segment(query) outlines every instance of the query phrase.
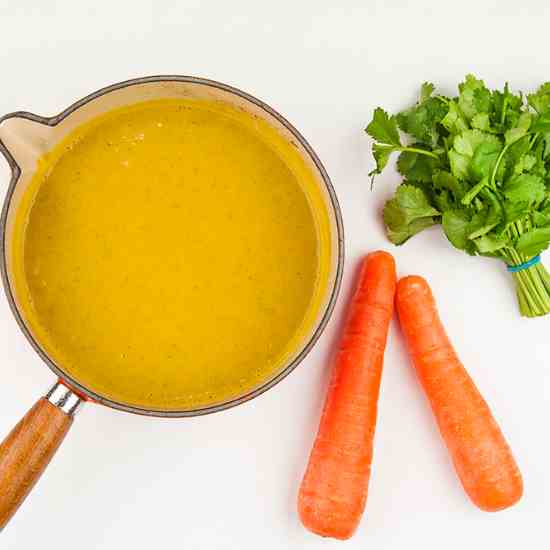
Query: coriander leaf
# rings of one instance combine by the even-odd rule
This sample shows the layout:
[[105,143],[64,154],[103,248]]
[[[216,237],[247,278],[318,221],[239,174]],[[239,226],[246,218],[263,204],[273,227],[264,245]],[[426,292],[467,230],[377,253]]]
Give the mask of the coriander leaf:
[[468,236],[468,238],[472,240],[476,240],[478,238],[486,235],[493,229],[498,225],[498,221],[497,223],[487,223],[478,229],[475,229],[477,230],[471,232]]
[[511,178],[504,187],[504,194],[507,200],[514,203],[524,203],[531,204],[539,202],[543,200],[546,192],[544,181],[538,176],[530,174],[521,174]]
[[486,225],[488,214],[486,209],[481,211],[477,212],[472,216],[469,229],[469,235],[478,231]]
[[544,112],[550,108],[550,82],[547,82],[540,86],[536,93],[530,94],[527,97],[528,104],[540,114]]
[[477,114],[487,112],[491,109],[491,93],[487,88],[483,87],[475,89],[473,94],[474,96],[473,106],[477,112]]
[[431,217],[426,217],[422,218],[418,218],[406,226],[399,226],[393,230],[390,226],[387,226],[387,234],[390,241],[396,245],[400,245],[407,241],[410,238],[421,231],[438,223]]
[[488,113],[483,112],[475,115],[470,122],[472,127],[484,131],[490,131],[490,119]]
[[534,211],[531,215],[534,224],[538,227],[543,227],[550,226],[550,213],[549,213]]
[[502,148],[501,144],[498,142],[488,142],[481,143],[475,150],[470,166],[471,171],[476,178],[489,177],[492,173]]
[[431,216],[438,216],[439,212],[431,206],[426,196],[422,190],[414,186],[406,184],[407,185],[400,185],[397,189],[394,198],[389,201],[393,207],[398,206],[403,217],[404,223],[409,223],[417,218]]
[[443,212],[442,223],[444,232],[450,242],[457,248],[471,255],[476,255],[476,247],[474,242],[470,239],[470,235],[484,227],[486,217],[485,213],[481,212],[472,215],[465,209],[460,210],[456,209]]
[[503,209],[501,204],[494,192],[487,188],[482,188],[478,195],[482,199],[483,209],[477,213],[472,219],[472,223],[470,227],[469,239],[474,239],[487,234],[499,225],[504,217]]
[[465,251],[469,254],[473,254],[474,252],[472,245],[468,237],[472,229],[472,219],[466,209],[456,210],[449,210],[444,212],[442,218],[442,224],[444,232],[447,238],[455,248]]
[[461,154],[457,152],[452,148],[448,153],[449,160],[452,174],[459,180],[464,180],[468,179],[469,171],[470,157]]
[[464,189],[461,183],[449,172],[440,170],[441,171],[436,171],[433,175],[433,183],[434,187],[438,190],[447,190],[452,193],[454,199],[458,201],[461,200],[464,194]]
[[485,221],[486,225],[494,227],[504,219],[504,211],[503,206],[496,193],[490,189],[484,188],[480,193],[480,195],[488,206],[489,210]]
[[[544,158],[546,144],[543,136],[539,135],[534,138],[534,142],[530,145],[534,145],[534,148],[532,147],[529,155],[525,155],[524,159],[524,163],[527,171],[537,175],[544,179],[548,180],[549,173],[545,163],[545,156]],[[529,164],[532,164],[529,168]]]
[[458,105],[468,120],[471,120],[477,113],[486,112],[490,109],[491,103],[491,96],[490,92],[485,86],[484,82],[475,78],[473,75],[469,74],[463,83],[459,84],[459,93]]
[[520,158],[515,165],[513,169],[513,175],[519,175],[523,173],[523,172],[527,172],[531,170],[537,163],[537,159],[532,155],[526,154]]
[[509,242],[508,238],[504,235],[499,237],[491,235],[484,235],[474,240],[475,245],[479,253],[483,255],[492,255],[499,250],[500,250],[509,246]]
[[420,97],[420,101],[421,103],[430,98],[435,88],[433,84],[429,82],[424,82],[421,87]]
[[433,194],[432,202],[440,212],[452,209],[456,207],[456,202],[454,198],[451,193],[447,190],[442,190]]
[[384,208],[383,217],[388,231],[388,235],[391,241],[395,244],[401,244],[409,238],[421,230],[437,223],[436,217],[439,216],[439,212],[431,206],[428,199],[422,190],[415,186],[402,184],[397,189],[394,198],[387,202]]
[[[501,143],[498,137],[489,134],[476,129],[471,130],[467,130],[455,136],[453,142],[453,148],[448,154],[452,172],[455,177],[462,180],[469,179],[471,172],[476,179],[483,176],[488,169],[492,166],[498,157],[501,147]],[[475,166],[469,167],[476,151],[483,143],[484,146],[476,160]]]
[[448,111],[444,118],[441,120],[441,124],[452,134],[458,134],[468,129],[468,125],[466,120],[459,107],[455,101],[451,100],[448,105]]
[[504,216],[505,224],[508,225],[525,217],[529,213],[530,209],[529,202],[526,201],[522,202],[516,202],[506,201],[503,206],[504,212]]
[[535,120],[532,127],[532,132],[550,132],[550,111],[540,114]]
[[399,147],[401,146],[396,119],[392,116],[390,117],[382,108],[376,108],[374,112],[372,120],[365,130],[373,139],[384,144],[390,144]]
[[404,180],[402,185],[410,185],[419,188],[424,194],[428,201],[431,206],[437,210],[440,210],[435,200],[436,192],[432,186],[432,182],[425,182],[408,180]]
[[514,175],[515,167],[521,160],[523,156],[529,153],[530,149],[530,144],[528,139],[521,139],[506,147],[507,148],[499,165],[495,180],[501,182],[513,175]]
[[473,74],[470,73],[465,76],[464,82],[458,84],[459,93],[463,93],[467,91],[472,91],[476,89],[485,87],[484,81],[476,78]]
[[472,157],[477,147],[483,143],[488,143],[501,146],[501,142],[498,137],[489,134],[476,129],[471,130],[467,130],[456,136],[453,142],[453,148],[460,154]]
[[407,180],[425,182],[431,182],[433,174],[439,164],[437,160],[433,158],[419,153],[408,151],[403,151],[399,156],[397,164],[397,169]]
[[494,124],[503,130],[516,126],[520,116],[523,103],[523,99],[521,95],[515,95],[509,92],[509,88],[507,82],[503,92],[496,90],[492,93]]
[[508,145],[513,143],[527,134],[532,121],[532,117],[530,113],[526,112],[520,115],[516,126],[510,129],[505,132],[505,143]]
[[377,174],[380,174],[388,163],[391,153],[397,150],[395,146],[383,144],[374,143],[372,147],[372,151],[376,164],[376,168],[367,174],[372,177]]
[[521,235],[515,243],[515,247],[518,252],[528,257],[536,256],[546,249],[547,249],[550,244],[550,227],[539,228],[533,229]]
[[397,123],[402,131],[414,137],[422,143],[435,147],[438,141],[439,135],[438,125],[447,113],[448,107],[436,98],[429,98],[414,107],[402,112],[397,115]]

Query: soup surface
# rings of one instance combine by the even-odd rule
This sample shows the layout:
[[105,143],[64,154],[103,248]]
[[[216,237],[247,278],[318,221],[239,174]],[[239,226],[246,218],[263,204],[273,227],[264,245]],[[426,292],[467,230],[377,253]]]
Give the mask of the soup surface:
[[129,405],[168,410],[181,410],[209,405],[241,394],[273,376],[307,339],[326,298],[331,250],[328,215],[313,175],[296,150],[266,122],[225,104],[194,100],[162,100],[142,103],[105,114],[73,132],[39,163],[39,168],[18,207],[13,243],[13,274],[17,297],[32,332],[51,357],[78,382],[104,396]]

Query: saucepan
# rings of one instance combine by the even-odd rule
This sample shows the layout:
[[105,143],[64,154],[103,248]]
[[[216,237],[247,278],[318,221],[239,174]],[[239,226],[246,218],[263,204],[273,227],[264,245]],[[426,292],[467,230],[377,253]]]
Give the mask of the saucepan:
[[[70,428],[75,414],[84,402],[92,402],[121,411],[147,416],[174,418],[201,415],[225,410],[258,396],[282,380],[301,362],[320,336],[329,319],[339,290],[343,265],[343,227],[337,200],[329,178],[318,157],[303,136],[283,117],[267,105],[249,94],[219,82],[189,76],[154,76],[122,82],[100,90],[77,102],[57,116],[43,117],[25,112],[15,112],[0,118],[0,151],[8,162],[12,173],[2,212],[0,227],[1,242],[0,267],[5,293],[15,319],[29,343],[57,378],[55,384],[31,409],[0,445],[0,529],[5,526],[41,475]],[[150,100],[151,99],[206,99],[231,105],[265,121],[296,149],[313,174],[329,218],[331,255],[327,285],[316,318],[297,348],[277,371],[251,389],[233,395],[223,401],[179,410],[144,407],[118,400],[69,373],[62,362],[53,358],[39,335],[25,318],[15,285],[10,251],[14,244],[15,217],[25,192],[40,164],[40,160],[76,128],[112,110]]]

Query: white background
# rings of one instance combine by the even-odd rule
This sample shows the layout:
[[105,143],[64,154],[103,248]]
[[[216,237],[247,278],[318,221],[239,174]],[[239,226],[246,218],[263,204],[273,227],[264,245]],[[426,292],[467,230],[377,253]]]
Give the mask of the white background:
[[[187,420],[150,420],[91,405],[85,407],[52,465],[0,539],[1,550],[77,548],[85,550],[184,548],[189,550],[331,548],[343,543],[321,540],[302,529],[295,511],[296,493],[316,428],[329,369],[328,358],[339,326],[354,267],[363,253],[381,247],[396,253],[400,275],[416,272],[427,276],[439,301],[441,314],[463,360],[490,404],[510,441],[525,477],[525,498],[516,508],[490,515],[472,506],[460,487],[407,358],[397,326],[393,325],[386,357],[373,469],[366,515],[348,548],[444,550],[541,548],[546,546],[550,495],[550,449],[548,423],[550,408],[550,319],[524,320],[519,317],[509,275],[496,261],[467,257],[451,248],[435,228],[396,250],[385,240],[380,217],[381,206],[399,180],[388,171],[370,193],[367,174],[372,165],[368,141],[362,131],[377,104],[394,111],[413,102],[420,82],[432,79],[447,93],[471,70],[495,87],[508,79],[514,88],[528,90],[550,77],[549,35],[550,5],[547,1],[447,1],[301,0],[258,1],[152,0],[76,2],[72,0],[5,0],[0,3],[0,114],[21,108],[49,116],[98,87],[136,76],[165,73],[193,74],[221,80],[257,95],[290,119],[315,147],[333,180],[344,214],[347,260],[342,296],[328,330],[306,361],[278,387],[250,403],[222,414]],[[0,433],[6,433],[53,381],[53,376],[28,347],[2,299],[0,303],[1,360]],[[8,170],[0,161],[0,184],[7,186]]]

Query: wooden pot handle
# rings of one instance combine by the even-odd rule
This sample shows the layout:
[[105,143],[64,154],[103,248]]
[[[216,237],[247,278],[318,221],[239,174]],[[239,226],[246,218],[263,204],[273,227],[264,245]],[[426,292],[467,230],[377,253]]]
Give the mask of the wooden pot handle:
[[4,528],[38,480],[66,435],[73,421],[73,416],[81,401],[79,397],[60,382],[49,393],[35,404],[0,445],[0,530]]

